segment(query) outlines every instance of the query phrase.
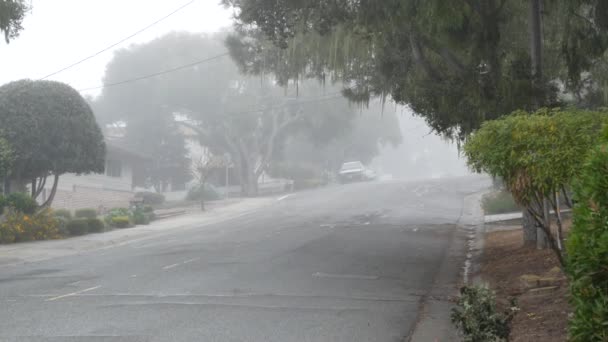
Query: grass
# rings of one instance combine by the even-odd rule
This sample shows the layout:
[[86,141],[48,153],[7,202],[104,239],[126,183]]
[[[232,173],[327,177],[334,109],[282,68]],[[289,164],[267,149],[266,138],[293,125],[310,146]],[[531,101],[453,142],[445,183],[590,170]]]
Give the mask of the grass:
[[482,201],[482,206],[484,211],[486,215],[502,214],[507,213],[516,212],[521,210],[515,202],[512,197],[510,193],[505,191],[498,191],[496,192],[490,193],[483,196]]

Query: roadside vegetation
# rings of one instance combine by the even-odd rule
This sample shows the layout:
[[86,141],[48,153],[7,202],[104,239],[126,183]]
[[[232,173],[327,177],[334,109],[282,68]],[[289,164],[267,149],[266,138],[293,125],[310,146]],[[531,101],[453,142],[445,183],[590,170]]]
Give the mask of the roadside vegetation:
[[517,204],[514,200],[511,194],[507,191],[501,190],[502,191],[497,191],[484,195],[482,199],[482,207],[486,215],[502,214],[507,213],[511,213],[521,211],[520,207]]
[[54,210],[47,208],[41,208],[28,194],[18,193],[13,193],[6,198],[0,195],[0,243],[5,244],[23,242],[64,238],[102,232],[117,228],[130,228],[139,225],[146,225],[157,218],[151,205],[140,206],[134,209],[122,208],[111,209],[103,215],[99,214],[96,209],[88,208],[79,209],[72,212],[64,209]]

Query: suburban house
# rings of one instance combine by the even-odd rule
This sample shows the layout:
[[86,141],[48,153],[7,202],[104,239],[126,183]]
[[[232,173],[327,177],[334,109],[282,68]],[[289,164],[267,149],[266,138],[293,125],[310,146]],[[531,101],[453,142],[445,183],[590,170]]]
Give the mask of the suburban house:
[[[60,177],[56,194],[52,206],[56,208],[74,209],[85,208],[95,208],[101,211],[116,207],[128,207],[134,195],[134,191],[137,180],[137,171],[143,167],[149,162],[149,158],[141,155],[120,144],[119,140],[106,138],[106,145],[107,151],[104,174],[89,174],[85,175],[65,174]],[[47,185],[41,196],[41,201],[45,201],[50,193],[51,185]]]

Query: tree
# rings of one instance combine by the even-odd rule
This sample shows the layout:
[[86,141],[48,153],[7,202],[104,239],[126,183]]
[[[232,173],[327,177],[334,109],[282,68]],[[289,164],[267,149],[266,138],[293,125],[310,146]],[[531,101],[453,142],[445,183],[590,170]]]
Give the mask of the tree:
[[25,0],[0,0],[0,30],[4,35],[5,42],[8,43],[12,39],[17,37],[22,29],[22,22],[29,8],[29,7]]
[[[196,133],[201,143],[217,154],[229,153],[235,165],[244,194],[252,195],[257,194],[257,180],[267,167],[271,157],[287,136],[299,132],[308,132],[309,137],[325,141],[338,133],[353,116],[353,110],[337,91],[332,93],[332,89],[325,89],[313,82],[302,82],[296,87],[286,89],[277,85],[272,75],[265,77],[248,77],[240,75],[236,65],[227,57],[209,60],[190,69],[175,72],[118,87],[106,87],[98,102],[100,120],[105,122],[122,121],[128,126],[134,122],[142,121],[163,122],[156,113],[169,120],[187,126]],[[208,58],[225,52],[224,35],[214,36],[183,33],[173,33],[146,44],[133,46],[118,52],[108,66],[104,82],[109,84]]]
[[188,152],[186,146],[186,138],[170,115],[161,111],[149,110],[147,117],[133,117],[127,123],[124,141],[130,148],[151,159],[143,171],[143,180],[152,185],[158,193],[165,192],[169,184],[175,187],[183,185],[191,179],[190,169],[191,161],[188,157]]
[[[3,85],[0,89],[0,125],[3,129],[5,138],[11,145],[14,152],[14,159],[9,171],[7,184],[13,183],[19,185],[31,183],[32,198],[37,198],[46,184],[47,177],[52,175],[54,180],[51,193],[43,206],[50,206],[55,195],[60,174],[77,173],[103,172],[105,161],[105,145],[102,134],[88,105],[76,90],[63,83],[51,81],[42,81],[20,80]],[[10,187],[4,191],[10,192]]]
[[[358,160],[368,165],[380,152],[380,147],[387,145],[397,146],[402,143],[402,138],[399,123],[395,112],[388,110],[383,112],[379,102],[373,102],[369,108],[363,109],[352,120],[342,134],[335,134],[328,142],[317,139],[312,139],[304,133],[290,136],[273,158],[273,163],[282,163],[294,165],[305,165],[312,166],[319,171],[332,172],[337,171],[343,162],[351,160]],[[316,128],[310,131],[316,132]]]
[[3,190],[0,194],[4,191],[5,180],[7,176],[13,161],[14,156],[11,148],[7,141],[0,135],[0,178],[3,180],[1,185]]
[[[602,125],[608,123],[608,113],[576,110],[548,110],[544,109],[531,114],[520,111],[500,119],[486,122],[464,145],[464,151],[470,166],[477,172],[485,172],[493,176],[502,178],[507,188],[519,204],[526,208],[539,227],[543,230],[562,265],[564,264],[563,254],[564,244],[558,194],[563,193],[567,199],[567,189],[580,173],[587,153],[598,141]],[[547,211],[542,209],[546,199],[556,214],[557,231],[553,234],[551,221]]]

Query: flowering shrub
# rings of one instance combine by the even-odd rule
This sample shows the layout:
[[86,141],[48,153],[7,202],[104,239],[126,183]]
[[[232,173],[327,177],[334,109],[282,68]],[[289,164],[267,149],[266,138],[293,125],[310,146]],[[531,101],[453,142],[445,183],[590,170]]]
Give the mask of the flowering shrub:
[[58,228],[58,222],[50,209],[46,209],[36,214],[29,215],[12,209],[8,209],[5,216],[5,221],[0,224],[0,243],[8,243],[52,239],[59,238],[60,234]]

